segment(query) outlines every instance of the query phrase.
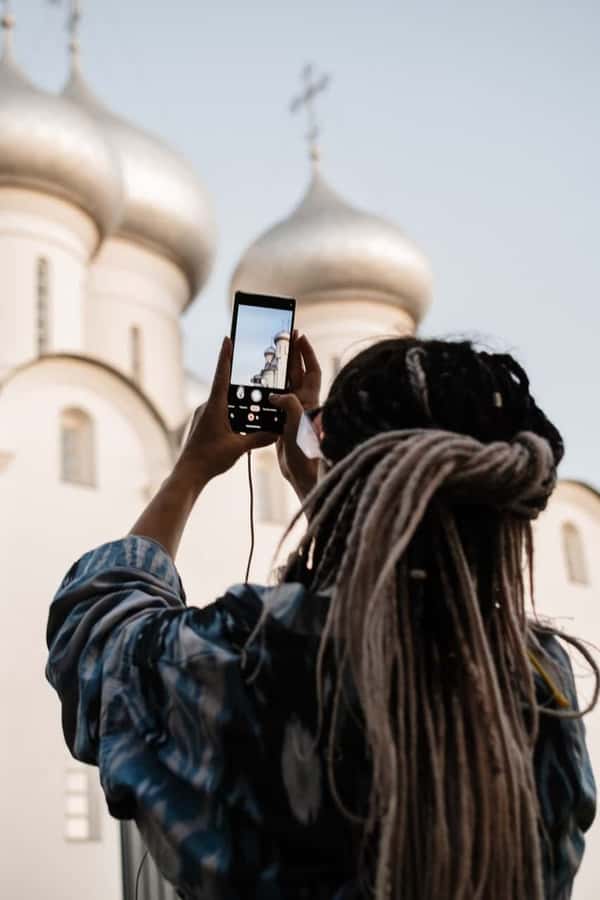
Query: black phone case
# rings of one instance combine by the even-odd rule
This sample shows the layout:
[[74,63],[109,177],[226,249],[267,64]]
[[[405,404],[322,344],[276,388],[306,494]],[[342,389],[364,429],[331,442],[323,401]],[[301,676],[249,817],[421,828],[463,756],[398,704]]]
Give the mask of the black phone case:
[[[232,319],[231,336],[233,344],[233,353],[235,358],[235,347],[239,306],[252,306],[291,312],[291,321],[289,331],[290,342],[286,367],[285,389],[276,389],[263,384],[239,385],[232,383],[230,374],[228,401],[229,419],[232,430],[238,433],[251,433],[263,431],[269,433],[281,434],[286,420],[284,411],[268,406],[268,393],[284,394],[289,387],[289,360],[291,352],[295,314],[295,299],[242,292],[236,292]],[[243,391],[243,397],[239,396],[238,391]]]

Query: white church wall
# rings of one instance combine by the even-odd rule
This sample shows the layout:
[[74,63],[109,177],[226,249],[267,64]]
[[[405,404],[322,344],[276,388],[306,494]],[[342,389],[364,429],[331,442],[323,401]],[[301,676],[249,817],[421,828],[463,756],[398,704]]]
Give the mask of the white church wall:
[[[209,484],[196,503],[181,541],[176,563],[184,584],[189,604],[202,607],[213,601],[230,586],[244,580],[250,547],[250,500],[247,461],[245,455],[233,468]],[[269,581],[276,549],[284,528],[299,505],[296,496],[280,475],[274,446],[252,452],[252,465],[254,497],[255,545],[249,581],[263,584]],[[195,408],[207,400],[210,386],[188,372],[185,383],[188,428]]]
[[197,407],[207,400],[210,390],[210,384],[203,381],[197,376],[190,372],[186,372],[184,376],[184,388],[186,411],[186,416],[191,416]]
[[296,326],[300,332],[306,332],[316,349],[323,373],[323,398],[326,394],[325,389],[341,366],[373,341],[382,338],[414,333],[414,321],[404,311],[389,304],[377,303],[355,298],[337,298],[309,303],[298,308]]
[[[170,468],[167,439],[143,401],[113,375],[93,365],[48,358],[8,379],[0,391],[0,452],[9,450],[13,457],[0,474],[0,542],[4,589],[1,602],[3,626],[0,638],[0,702],[3,712],[3,739],[0,743],[3,812],[0,828],[3,862],[0,871],[0,896],[20,900],[41,897],[52,900],[121,900],[120,848],[117,822],[109,817],[98,789],[97,769],[90,769],[100,803],[98,841],[65,840],[66,774],[70,759],[64,747],[57,696],[43,678],[46,659],[45,629],[50,602],[65,572],[76,558],[93,547],[126,534],[146,504],[141,488],[151,480],[156,487]],[[82,408],[92,416],[96,442],[97,488],[60,481],[58,415],[65,406]]]
[[90,267],[85,310],[85,344],[86,352],[109,363],[130,377],[133,373],[130,330],[133,325],[140,329],[141,365],[141,386],[155,404],[171,428],[178,426],[184,418],[186,410],[183,382],[182,338],[179,316],[189,293],[188,284],[179,269],[168,260],[145,248],[121,239],[112,238],[106,241]]
[[[232,469],[209,484],[196,503],[183,536],[176,562],[181,575],[190,605],[205,606],[219,596],[231,585],[243,582],[250,548],[250,509],[247,458],[243,456]],[[249,579],[251,583],[265,584],[270,582],[274,555],[285,527],[299,504],[292,490],[279,475],[273,450],[254,453],[252,462],[255,497],[255,546]],[[270,484],[261,478],[260,469],[268,466],[275,477]],[[269,521],[262,517],[268,510],[276,513],[276,519]],[[270,491],[268,499],[260,495],[260,491]]]
[[68,351],[79,352],[82,348],[82,308],[83,286],[87,273],[87,264],[98,238],[96,228],[87,215],[60,199],[30,190],[2,187],[0,191],[0,270],[2,274],[2,290],[0,300],[0,373],[37,355],[37,281],[38,259],[47,258],[48,268],[49,349],[53,351]]
[[[600,564],[597,549],[600,545],[600,496],[588,487],[572,482],[559,482],[546,510],[535,525],[535,566],[536,608],[540,617],[549,617],[561,629],[596,645],[590,648],[596,659],[600,659]],[[600,823],[597,818],[586,837],[586,849],[581,869],[575,881],[573,900],[596,900],[600,881]],[[569,580],[562,528],[567,521],[577,526],[583,547],[588,576],[588,584],[577,584]],[[596,779],[600,786],[600,706],[584,718],[588,746]],[[580,707],[584,707],[591,696],[593,681],[587,663],[576,650],[570,650],[576,682]]]

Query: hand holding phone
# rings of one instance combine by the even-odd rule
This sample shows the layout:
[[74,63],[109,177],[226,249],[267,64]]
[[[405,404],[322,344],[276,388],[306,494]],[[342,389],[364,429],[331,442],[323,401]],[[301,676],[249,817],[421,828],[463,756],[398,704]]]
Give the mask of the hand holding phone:
[[232,356],[231,338],[225,338],[222,345],[209,397],[206,402],[195,410],[186,438],[174,467],[173,476],[178,483],[185,483],[200,490],[212,478],[228,470],[244,453],[274,443],[276,436],[265,432],[246,434],[233,432],[228,422],[227,402]]
[[316,410],[320,406],[321,370],[315,351],[305,334],[293,342],[290,355],[289,374],[289,393],[272,400],[273,404],[286,412],[286,421],[282,435],[277,441],[277,453],[281,472],[293,487],[301,502],[317,482],[319,460],[307,457],[297,443],[298,427],[302,413]]
[[260,431],[282,434],[286,413],[269,402],[269,395],[285,394],[288,384],[290,356],[290,346],[293,332],[295,309],[295,299],[236,292],[233,312],[231,336],[233,344],[233,355],[228,396],[228,411],[231,427],[234,431],[248,434]]

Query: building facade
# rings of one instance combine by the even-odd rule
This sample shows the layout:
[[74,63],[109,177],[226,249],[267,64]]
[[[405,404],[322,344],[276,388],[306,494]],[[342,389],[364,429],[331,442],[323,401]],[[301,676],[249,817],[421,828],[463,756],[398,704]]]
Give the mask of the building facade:
[[[126,534],[173,465],[195,408],[206,399],[208,387],[183,369],[180,315],[203,287],[214,255],[215,233],[211,201],[191,168],[163,142],[117,117],[98,100],[84,79],[74,40],[71,77],[61,96],[47,94],[32,84],[14,61],[11,20],[3,17],[4,51],[0,64],[0,494],[3,589],[0,670],[5,732],[0,745],[3,801],[1,895],[19,900],[40,896],[53,900],[118,900],[131,892],[142,849],[133,830],[122,831],[106,810],[96,770],[71,759],[64,745],[56,696],[44,680],[46,620],[50,601],[69,564],[89,548]],[[427,260],[395,225],[352,207],[334,192],[316,167],[299,207],[252,244],[235,268],[230,288],[297,297],[297,326],[311,336],[323,365],[325,388],[342,364],[370,340],[415,332],[431,301],[431,278]],[[600,499],[593,487],[563,481],[536,527],[538,609],[576,633],[600,644],[600,563],[591,550],[600,543]],[[203,606],[244,575],[249,539],[245,461],[208,486],[193,512],[176,560],[191,604]],[[279,475],[274,453],[268,448],[253,455],[257,503],[257,547],[250,579],[267,580],[278,540],[296,502]],[[595,826],[574,896],[579,900],[596,897],[600,832]],[[279,333],[266,353],[262,377],[277,385],[289,349],[289,334]],[[149,862],[144,868],[141,897],[171,897]],[[586,720],[593,761],[600,772],[600,733],[597,716]],[[580,681],[583,699],[590,682]]]

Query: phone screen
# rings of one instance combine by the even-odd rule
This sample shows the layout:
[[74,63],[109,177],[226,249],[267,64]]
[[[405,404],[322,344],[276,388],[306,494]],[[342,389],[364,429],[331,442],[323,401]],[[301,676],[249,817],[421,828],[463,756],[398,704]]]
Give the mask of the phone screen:
[[232,325],[233,356],[228,398],[229,418],[234,431],[248,433],[261,430],[281,433],[284,422],[284,412],[269,405],[268,398],[270,393],[286,393],[290,343],[293,330],[295,307],[295,299],[236,292],[234,306]]

